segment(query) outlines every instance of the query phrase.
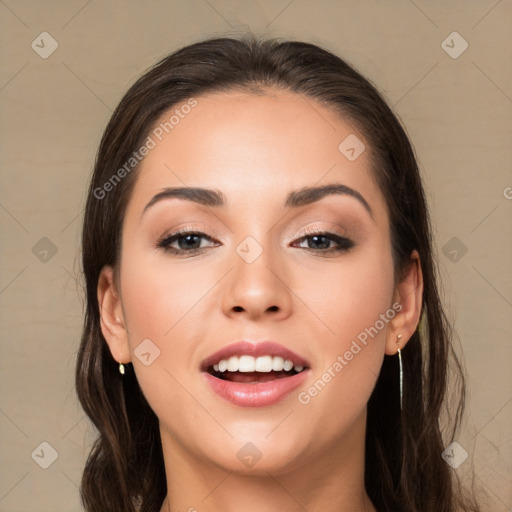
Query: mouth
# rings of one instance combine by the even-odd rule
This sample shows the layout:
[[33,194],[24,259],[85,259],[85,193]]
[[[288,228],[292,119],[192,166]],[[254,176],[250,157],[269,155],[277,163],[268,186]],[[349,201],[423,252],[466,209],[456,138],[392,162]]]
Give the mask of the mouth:
[[283,398],[304,381],[310,367],[309,363],[302,357],[280,345],[267,341],[256,345],[246,342],[235,343],[217,352],[202,362],[201,369],[207,382],[215,393],[235,405],[242,406],[260,406],[274,404]]
[[217,363],[209,366],[206,370],[212,376],[222,380],[241,383],[253,383],[268,382],[273,380],[291,377],[304,371],[308,367],[296,364],[291,360],[278,356],[264,355],[256,358],[248,355],[235,356],[226,359],[222,359]]

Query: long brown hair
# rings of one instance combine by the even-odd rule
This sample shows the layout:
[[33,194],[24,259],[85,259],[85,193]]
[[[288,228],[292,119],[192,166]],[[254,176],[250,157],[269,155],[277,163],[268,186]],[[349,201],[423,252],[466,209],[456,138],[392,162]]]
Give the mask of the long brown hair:
[[[462,492],[460,484],[441,455],[459,427],[464,405],[465,386],[461,365],[452,347],[452,333],[440,300],[429,218],[424,193],[414,152],[403,127],[374,86],[345,61],[319,46],[298,41],[260,40],[249,34],[242,38],[214,38],[187,46],[169,55],[153,67],[130,88],[114,112],[101,141],[87,198],[82,237],[82,261],[86,284],[86,311],[76,370],[76,388],[80,402],[99,433],[88,458],[81,482],[81,500],[88,512],[159,512],[167,490],[158,419],[144,398],[131,365],[127,365],[127,372],[122,378],[101,331],[97,293],[98,278],[104,264],[118,269],[124,213],[137,175],[136,165],[113,183],[112,177],[144,142],[162,114],[175,105],[207,92],[238,90],[264,92],[265,88],[277,88],[295,92],[320,102],[341,115],[361,133],[370,152],[373,173],[387,202],[389,214],[395,277],[398,281],[412,252],[418,250],[424,282],[422,322],[403,350],[404,368],[403,412],[400,410],[397,358],[386,356],[368,407],[365,460],[365,487],[378,512],[448,512],[478,510],[469,494]],[[442,407],[447,398],[448,375],[457,375],[458,392],[449,405],[452,412],[452,428],[443,433],[440,424]]]

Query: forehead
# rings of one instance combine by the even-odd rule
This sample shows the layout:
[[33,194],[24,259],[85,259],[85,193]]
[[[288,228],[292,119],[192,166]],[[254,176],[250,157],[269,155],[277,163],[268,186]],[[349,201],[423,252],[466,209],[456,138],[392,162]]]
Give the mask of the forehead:
[[[337,182],[364,192],[366,199],[383,207],[383,199],[370,170],[370,158],[362,135],[331,108],[305,96],[288,91],[270,90],[263,95],[249,92],[215,92],[196,97],[193,108],[182,108],[185,103],[173,107],[161,116],[150,133],[155,145],[139,166],[132,203],[140,202],[138,209],[162,188],[173,186],[198,186],[222,190],[229,204],[244,195],[246,203],[249,198],[260,201],[281,200],[289,191],[306,186]],[[353,147],[354,151],[347,153]]]

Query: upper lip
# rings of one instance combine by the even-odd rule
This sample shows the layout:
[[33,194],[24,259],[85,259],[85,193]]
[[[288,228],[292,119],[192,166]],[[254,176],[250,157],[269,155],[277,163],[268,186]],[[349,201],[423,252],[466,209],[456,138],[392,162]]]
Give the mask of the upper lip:
[[305,368],[310,366],[308,361],[291,350],[273,341],[267,340],[255,343],[247,341],[238,341],[224,347],[203,360],[201,364],[201,371],[207,371],[207,369],[215,364],[218,364],[220,360],[227,359],[232,356],[239,355],[249,355],[255,357],[268,355],[273,356],[279,356],[286,360],[291,360],[295,365],[299,365]]

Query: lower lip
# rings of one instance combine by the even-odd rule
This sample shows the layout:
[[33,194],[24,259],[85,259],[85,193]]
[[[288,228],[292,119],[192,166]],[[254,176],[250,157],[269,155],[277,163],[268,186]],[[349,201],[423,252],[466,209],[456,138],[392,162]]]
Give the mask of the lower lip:
[[216,394],[234,405],[244,407],[258,407],[269,406],[277,403],[283,399],[292,391],[302,384],[306,378],[308,370],[305,370],[290,377],[285,377],[262,383],[240,383],[219,379],[211,375],[207,372],[202,372],[207,383]]

